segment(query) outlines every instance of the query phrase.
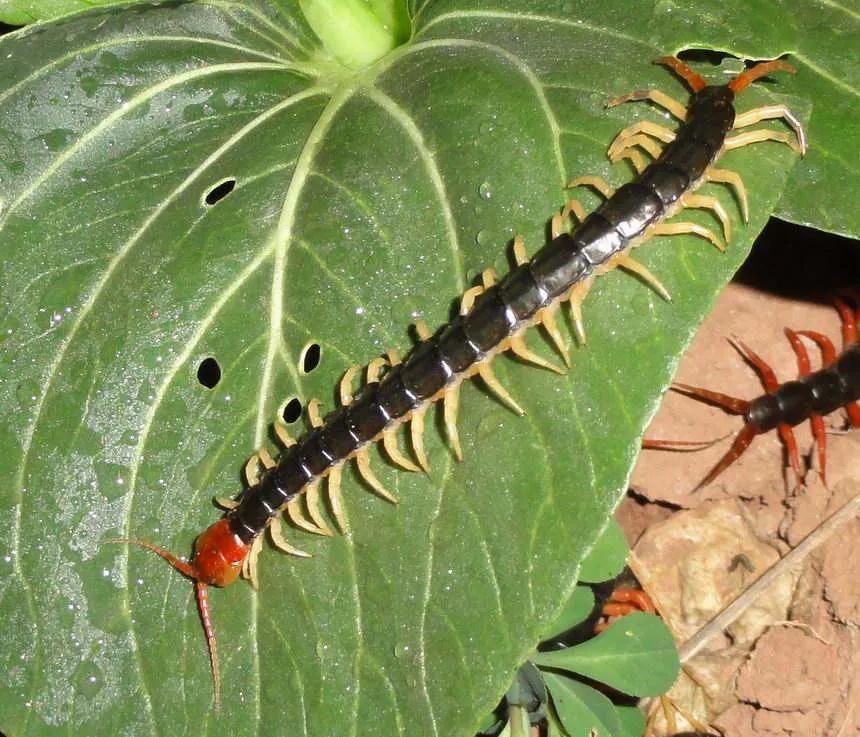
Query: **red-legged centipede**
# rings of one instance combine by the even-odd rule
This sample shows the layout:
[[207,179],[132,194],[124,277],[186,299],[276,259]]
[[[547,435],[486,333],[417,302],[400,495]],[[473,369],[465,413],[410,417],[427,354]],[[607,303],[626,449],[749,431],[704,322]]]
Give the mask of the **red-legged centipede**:
[[[284,540],[278,517],[282,511],[298,526],[315,533],[332,534],[319,510],[320,483],[325,478],[335,523],[345,529],[339,494],[344,464],[354,459],[360,475],[380,496],[396,502],[370,469],[369,447],[379,442],[393,461],[410,472],[429,468],[422,437],[429,406],[442,401],[449,444],[457,458],[462,456],[457,428],[458,394],[462,381],[477,375],[504,403],[521,415],[522,409],[497,380],[490,365],[496,356],[509,350],[528,363],[563,371],[528,349],[523,336],[528,327],[541,325],[567,364],[567,348],[554,318],[562,303],[570,303],[577,334],[584,340],[581,306],[595,278],[619,266],[638,275],[665,297],[669,293],[646,267],[631,257],[631,251],[655,235],[696,234],[722,249],[731,238],[730,220],[718,198],[696,193],[702,184],[713,181],[733,187],[745,221],[748,213],[746,191],[739,174],[712,166],[727,151],[766,140],[781,142],[803,155],[807,145],[801,124],[785,106],[771,105],[736,115],[733,98],[755,80],[775,71],[795,72],[785,61],[770,61],[750,67],[725,85],[712,86],[677,58],[664,56],[656,61],[674,71],[693,92],[688,106],[657,90],[638,91],[613,99],[608,105],[649,100],[681,121],[677,132],[644,120],[623,130],[607,150],[611,161],[630,160],[638,175],[616,191],[598,176],[582,176],[571,181],[568,187],[587,186],[599,192],[606,200],[589,215],[577,200],[570,200],[552,220],[552,239],[529,260],[521,237],[514,240],[516,267],[499,282],[491,269],[484,271],[481,283],[462,294],[460,315],[432,334],[424,325],[416,325],[420,340],[403,361],[394,350],[366,365],[366,384],[354,397],[352,384],[361,367],[348,369],[340,384],[341,407],[322,418],[318,400],[307,403],[311,429],[294,442],[279,422],[274,426],[285,449],[276,462],[262,449],[246,465],[249,487],[238,502],[225,502],[228,514],[205,530],[195,541],[193,558],[187,562],[150,543],[136,539],[126,540],[155,552],[195,583],[198,605],[209,648],[217,707],[220,689],[216,643],[209,610],[208,585],[227,586],[241,574],[256,583],[256,560],[267,528],[276,547],[291,554],[304,555]],[[665,222],[686,207],[708,209],[722,222],[723,238],[693,222]],[[731,130],[745,128],[766,119],[783,119],[794,133],[756,129],[729,135]],[[395,433],[399,426],[409,424],[414,462],[399,450]],[[570,217],[579,223],[571,230],[567,227]],[[642,151],[654,158],[648,164]]]
[[[733,345],[760,376],[766,393],[749,401],[719,392],[686,384],[674,384],[673,389],[697,400],[718,406],[729,413],[744,416],[744,425],[736,435],[729,449],[699,484],[697,489],[713,481],[743,454],[756,436],[776,429],[786,448],[788,459],[798,485],[803,485],[803,474],[793,427],[809,419],[817,450],[818,467],[822,480],[826,485],[826,434],[823,417],[844,406],[852,426],[860,427],[860,347],[857,324],[860,320],[860,305],[853,307],[843,297],[835,297],[834,302],[842,323],[843,351],[838,355],[831,339],[817,331],[784,329],[797,360],[798,380],[779,383],[772,368],[756,353],[741,341],[733,341]],[[695,441],[646,439],[642,447],[654,449],[688,449],[702,444]],[[813,373],[809,354],[800,336],[815,342],[821,352],[822,368]]]

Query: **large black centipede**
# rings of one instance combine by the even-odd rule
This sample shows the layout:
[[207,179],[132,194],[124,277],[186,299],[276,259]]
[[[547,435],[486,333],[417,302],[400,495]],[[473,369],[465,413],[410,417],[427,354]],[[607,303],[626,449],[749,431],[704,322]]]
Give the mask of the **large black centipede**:
[[[618,135],[607,151],[611,160],[629,159],[639,174],[616,191],[599,177],[585,175],[570,182],[569,187],[588,186],[600,192],[606,200],[590,214],[574,199],[552,220],[552,239],[529,260],[520,237],[513,242],[517,266],[498,283],[491,270],[484,271],[482,283],[463,294],[460,315],[433,333],[418,324],[419,342],[402,362],[394,351],[366,366],[367,385],[353,398],[351,384],[360,367],[348,370],[341,383],[342,407],[322,418],[316,399],[307,404],[312,429],[294,442],[277,422],[275,428],[286,449],[276,463],[262,450],[246,466],[249,486],[238,503],[227,502],[228,513],[200,534],[189,562],[139,538],[112,541],[135,543],[158,554],[193,582],[209,649],[217,709],[220,697],[220,680],[215,637],[209,610],[208,585],[227,586],[241,574],[256,582],[256,560],[267,528],[276,547],[291,554],[304,555],[284,540],[278,516],[283,511],[306,530],[330,534],[318,510],[320,482],[326,477],[334,520],[343,528],[339,487],[344,464],[353,459],[362,477],[380,496],[396,501],[371,471],[368,449],[379,441],[397,464],[413,472],[428,466],[423,444],[424,417],[430,406],[442,400],[448,438],[456,457],[462,457],[456,423],[460,383],[476,375],[514,411],[523,412],[497,380],[489,364],[498,355],[509,350],[524,360],[545,367],[553,366],[527,348],[522,333],[541,324],[567,363],[567,350],[553,316],[564,302],[570,303],[577,332],[584,339],[581,306],[595,278],[619,266],[636,274],[666,297],[664,286],[629,253],[654,235],[696,234],[723,250],[725,243],[710,230],[692,222],[665,222],[686,207],[710,209],[722,223],[724,242],[731,240],[730,220],[718,199],[695,193],[704,182],[719,182],[733,187],[745,221],[748,213],[746,191],[738,173],[713,167],[724,152],[768,139],[786,144],[802,155],[807,147],[800,122],[784,105],[770,105],[736,115],[733,98],[757,79],[775,71],[795,72],[785,61],[764,62],[745,70],[725,85],[707,85],[702,77],[673,56],[656,60],[674,71],[693,91],[689,107],[657,90],[637,91],[612,100],[609,105],[648,100],[682,121],[676,133],[647,120],[631,125]],[[394,432],[408,422],[417,466],[398,450]],[[728,134],[767,119],[784,119],[794,133],[760,129]],[[565,222],[574,216],[579,224],[569,233]],[[304,500],[309,520],[297,506]],[[648,164],[639,149],[655,159]]]
[[[776,429],[785,446],[798,487],[804,483],[797,445],[792,428],[809,419],[817,449],[819,473],[826,486],[826,435],[823,416],[845,407],[851,426],[860,427],[860,340],[857,327],[860,320],[860,304],[855,311],[841,296],[833,300],[842,321],[843,350],[838,356],[832,341],[824,334],[813,331],[795,331],[786,327],[785,333],[797,358],[799,379],[779,384],[772,368],[756,353],[739,340],[734,342],[735,348],[756,369],[767,393],[750,400],[687,384],[674,384],[673,389],[697,400],[718,406],[729,413],[743,416],[744,424],[727,451],[696,487],[700,488],[712,482],[744,453],[756,436]],[[648,439],[642,442],[645,449],[682,450],[703,445],[695,441]],[[822,369],[812,372],[809,355],[799,336],[804,336],[815,343],[821,351]]]

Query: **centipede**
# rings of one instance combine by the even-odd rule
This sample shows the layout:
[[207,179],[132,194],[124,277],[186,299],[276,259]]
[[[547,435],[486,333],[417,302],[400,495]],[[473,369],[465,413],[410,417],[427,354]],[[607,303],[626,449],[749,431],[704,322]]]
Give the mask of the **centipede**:
[[[307,402],[310,429],[294,440],[279,421],[274,428],[284,450],[276,460],[263,448],[246,463],[247,487],[238,500],[221,500],[227,513],[197,536],[189,561],[138,537],[110,540],[137,545],[154,552],[194,583],[197,604],[208,648],[216,711],[220,704],[220,679],[215,633],[210,609],[209,586],[225,587],[243,576],[256,585],[258,557],[266,530],[274,546],[291,555],[307,555],[284,539],[281,514],[309,532],[333,534],[320,512],[321,486],[324,481],[333,520],[342,532],[346,530],[341,497],[341,477],[346,464],[353,463],[370,489],[391,502],[397,501],[373,473],[369,449],[380,444],[391,460],[405,471],[428,471],[429,465],[423,442],[425,418],[432,405],[441,404],[448,443],[457,459],[463,458],[457,429],[458,395],[462,382],[475,377],[517,415],[524,411],[498,380],[491,365],[497,356],[510,352],[523,361],[560,372],[565,370],[529,349],[523,334],[539,325],[566,364],[570,365],[569,351],[555,318],[561,306],[568,304],[579,343],[586,342],[582,306],[596,278],[619,267],[638,276],[663,297],[670,296],[656,276],[630,254],[653,237],[693,233],[723,251],[732,237],[731,221],[719,198],[697,192],[703,184],[713,182],[732,188],[745,223],[749,216],[746,188],[737,172],[714,167],[725,152],[764,141],[782,142],[802,156],[807,149],[803,125],[787,107],[776,103],[737,114],[734,98],[756,80],[775,72],[796,72],[786,61],[776,60],[752,65],[723,85],[711,85],[680,59],[669,56],[655,60],[680,78],[692,94],[687,105],[656,89],[634,91],[611,100],[607,106],[646,100],[680,121],[676,131],[644,120],[622,129],[607,151],[611,161],[629,160],[636,173],[633,179],[616,190],[598,176],[581,176],[570,181],[567,188],[588,187],[603,196],[603,202],[590,213],[573,197],[552,218],[548,242],[530,258],[520,236],[513,241],[514,267],[501,279],[489,268],[482,273],[481,282],[461,294],[459,315],[433,332],[424,323],[415,325],[419,340],[403,359],[395,350],[347,371],[340,381],[340,407],[322,417],[319,400]],[[693,221],[667,221],[687,208],[709,210],[721,224],[722,236]],[[407,426],[414,458],[400,451],[397,432]],[[792,132],[749,127],[766,120],[782,120]],[[356,393],[352,386],[361,372],[367,381]]]
[[[831,339],[818,331],[783,329],[796,358],[798,374],[796,379],[780,383],[773,369],[761,356],[740,340],[731,340],[739,354],[757,371],[766,393],[749,400],[705,388],[682,383],[673,384],[673,389],[696,400],[717,406],[730,414],[743,416],[743,426],[734,437],[731,446],[699,483],[697,489],[710,484],[730,466],[738,460],[758,435],[776,430],[785,448],[796,486],[804,486],[804,474],[793,428],[809,420],[817,455],[818,472],[826,487],[826,432],[824,417],[844,407],[850,427],[860,427],[860,334],[857,329],[860,318],[860,302],[847,296],[835,296],[832,301],[841,321],[842,351],[838,353]],[[646,439],[642,447],[659,450],[683,450],[702,446],[698,441]],[[811,359],[802,337],[814,343],[820,351],[822,367],[816,371],[811,371]]]

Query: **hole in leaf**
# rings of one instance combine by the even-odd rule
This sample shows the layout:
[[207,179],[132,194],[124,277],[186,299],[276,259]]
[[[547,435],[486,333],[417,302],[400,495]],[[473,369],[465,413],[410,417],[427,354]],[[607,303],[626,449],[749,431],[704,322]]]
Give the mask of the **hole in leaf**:
[[306,374],[311,372],[319,365],[321,358],[321,346],[316,343],[311,343],[306,346],[302,354],[301,363],[302,371]]
[[236,184],[236,180],[233,178],[229,178],[219,183],[209,190],[204,199],[205,203],[210,206],[214,205],[232,192]]
[[221,378],[221,371],[220,366],[216,359],[212,357],[207,357],[199,364],[197,372],[197,377],[200,384],[210,389],[214,388],[219,382]]
[[285,423],[291,424],[297,421],[301,415],[302,411],[302,406],[300,401],[296,398],[292,398],[285,406],[282,413],[283,418]]

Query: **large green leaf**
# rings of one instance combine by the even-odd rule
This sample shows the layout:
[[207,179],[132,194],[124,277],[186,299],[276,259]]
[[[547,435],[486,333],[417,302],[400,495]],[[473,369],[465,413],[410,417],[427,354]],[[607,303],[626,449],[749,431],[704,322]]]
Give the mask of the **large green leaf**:
[[810,140],[810,153],[793,172],[777,212],[781,217],[860,239],[860,209],[857,204],[860,187],[860,126],[855,124],[860,117],[860,67],[857,63],[857,50],[860,46],[860,4],[856,0],[838,3],[831,0],[790,0],[791,21],[797,28],[797,46],[791,60],[799,68],[793,90],[815,102],[807,128]]
[[[536,17],[523,22],[497,2],[491,18],[450,3],[427,3],[416,14],[414,39],[363,71],[350,74],[327,59],[292,4],[214,2],[95,11],[32,27],[0,39],[4,89],[0,93],[0,246],[3,250],[0,398],[8,418],[0,434],[0,520],[8,539],[1,557],[0,728],[9,737],[36,734],[374,734],[467,735],[498,699],[576,584],[577,568],[624,490],[640,434],[689,336],[765,221],[795,157],[785,146],[767,144],[730,153],[724,163],[745,176],[754,214],[723,256],[696,238],[650,242],[641,255],[676,297],[667,305],[635,279],[615,273],[599,281],[585,308],[590,340],[565,378],[499,358],[496,372],[528,412],[520,419],[472,383],[462,393],[459,425],[467,459],[456,464],[436,423],[428,421],[429,475],[400,473],[375,454],[376,473],[403,501],[397,508],[378,500],[350,472],[343,483],[351,533],[326,540],[293,531],[292,540],[315,555],[307,562],[264,550],[260,593],[242,584],[212,595],[225,683],[224,713],[214,719],[205,647],[187,582],[149,553],[99,544],[109,536],[129,533],[186,553],[196,533],[216,518],[210,497],[237,493],[244,459],[270,437],[270,420],[289,397],[320,397],[329,408],[342,371],[393,346],[407,349],[409,322],[442,323],[473,276],[488,265],[507,271],[506,243],[518,232],[537,249],[568,177],[593,172],[621,184],[631,171],[606,163],[604,149],[621,126],[656,112],[643,105],[604,110],[606,98],[648,85],[684,94],[671,75],[648,64],[653,55],[708,40],[661,5],[623,4],[628,31],[618,31],[616,3],[587,19],[572,4],[532,3]],[[725,4],[721,49],[769,57],[791,47],[757,5]],[[212,391],[197,382],[197,367],[212,355],[224,374]],[[322,345],[322,364],[308,375],[300,370],[302,351],[312,341]],[[775,100],[782,84],[746,93],[744,106]],[[229,179],[236,187],[215,205],[205,204],[206,193]]]

